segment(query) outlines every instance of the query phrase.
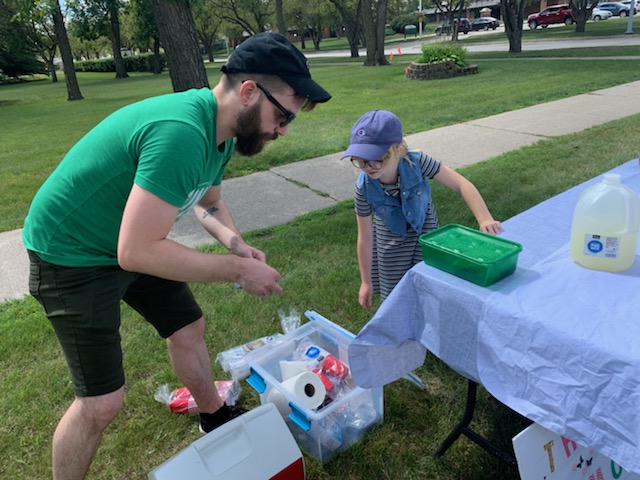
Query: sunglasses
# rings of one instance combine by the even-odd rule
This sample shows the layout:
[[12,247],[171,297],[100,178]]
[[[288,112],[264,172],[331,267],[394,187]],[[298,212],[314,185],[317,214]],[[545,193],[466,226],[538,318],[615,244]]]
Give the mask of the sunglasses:
[[280,104],[270,93],[269,91],[260,84],[256,82],[257,88],[261,90],[269,101],[277,108],[279,109],[282,114],[284,118],[279,124],[280,127],[284,127],[291,123],[296,117],[293,113]]
[[374,170],[378,170],[382,168],[383,162],[382,160],[373,160],[369,161],[356,157],[351,157],[352,164],[358,168],[363,169],[367,166]]

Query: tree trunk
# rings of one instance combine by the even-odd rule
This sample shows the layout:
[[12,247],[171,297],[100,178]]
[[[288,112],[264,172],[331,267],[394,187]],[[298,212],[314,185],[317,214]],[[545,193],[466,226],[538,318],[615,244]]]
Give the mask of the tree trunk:
[[376,61],[378,65],[388,65],[391,64],[387,61],[384,50],[385,46],[385,30],[387,6],[387,0],[378,0],[377,4],[376,13]]
[[[366,46],[367,56],[363,66],[371,66],[390,65],[384,55],[384,25],[386,13],[386,0],[378,0],[376,7],[376,17],[374,20],[372,0],[362,0],[362,23]],[[379,31],[380,22],[382,22],[382,37],[379,36]],[[383,38],[380,45],[380,38]],[[385,5],[380,6],[381,2]],[[380,19],[380,14],[383,17]]]
[[151,0],[152,7],[158,28],[161,43],[164,49],[174,92],[184,91],[193,88],[210,88],[204,64],[199,48],[194,22],[188,0]]
[[587,0],[570,0],[569,5],[575,17],[576,27],[576,33],[582,33],[586,31],[586,25],[587,21],[590,17],[593,9],[587,2]]
[[275,0],[275,5],[276,27],[278,32],[286,36],[287,36],[286,23],[285,25],[283,10],[283,0]]
[[64,20],[60,6],[59,0],[55,0],[53,7],[53,19],[56,36],[63,63],[66,84],[69,101],[78,100],[82,100],[83,98],[77,81],[73,58],[69,41],[64,23]]
[[45,61],[47,68],[51,75],[52,83],[57,83],[58,79],[57,77],[57,73],[55,65],[53,61],[48,59],[45,59]]
[[509,41],[509,52],[514,53],[520,53],[522,50],[522,30],[523,26],[525,5],[526,0],[501,0],[501,14],[505,28],[505,32]]
[[111,38],[113,54],[116,71],[116,79],[123,79],[128,77],[121,52],[120,28],[118,14],[118,6],[116,0],[108,0],[107,5],[109,13],[111,29]]
[[305,30],[308,32],[314,46],[314,47],[315,52],[320,50],[320,44],[322,37],[322,27],[309,27]]
[[372,0],[363,0],[362,3],[363,8],[362,11],[362,30],[364,37],[364,42],[366,46],[366,58],[364,64],[366,66],[375,66],[375,24],[372,11]]
[[338,0],[330,0],[337,10],[340,16],[345,29],[345,33],[347,37],[350,49],[350,54],[351,58],[355,58],[359,57],[360,27],[358,20],[360,17],[362,6],[361,1],[358,1],[356,10],[354,15],[348,11],[346,6]]
[[153,75],[157,75],[162,73],[162,68],[160,54],[160,43],[159,39],[156,34],[153,39],[154,40],[153,51],[154,56],[153,67]]

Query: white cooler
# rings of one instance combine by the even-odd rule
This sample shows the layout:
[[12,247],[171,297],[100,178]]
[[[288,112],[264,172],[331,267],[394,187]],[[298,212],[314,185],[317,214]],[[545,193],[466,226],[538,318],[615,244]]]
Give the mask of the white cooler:
[[149,480],[173,480],[183,478],[191,480],[304,480],[305,474],[302,454],[282,417],[273,404],[264,404],[230,421],[195,441],[190,445],[150,472],[148,476]]

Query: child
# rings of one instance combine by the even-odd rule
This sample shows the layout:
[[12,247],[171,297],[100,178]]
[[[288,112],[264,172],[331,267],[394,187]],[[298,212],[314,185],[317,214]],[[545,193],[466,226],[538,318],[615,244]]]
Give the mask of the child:
[[376,110],[364,114],[353,126],[349,146],[342,158],[349,157],[354,165],[363,170],[356,181],[355,192],[355,207],[358,229],[357,252],[361,278],[358,303],[365,309],[371,308],[373,293],[379,293],[383,301],[406,272],[422,259],[419,235],[438,228],[438,221],[434,205],[431,199],[429,179],[434,179],[460,194],[476,218],[481,231],[495,235],[501,233],[501,224],[493,218],[477,188],[461,175],[423,152],[409,149],[403,139],[401,122],[392,112]]

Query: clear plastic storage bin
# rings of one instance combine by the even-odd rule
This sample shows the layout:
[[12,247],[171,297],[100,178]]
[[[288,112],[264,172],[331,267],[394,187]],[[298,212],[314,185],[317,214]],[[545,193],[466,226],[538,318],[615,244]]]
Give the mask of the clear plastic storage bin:
[[260,394],[261,404],[268,403],[274,392],[288,404],[286,422],[298,445],[308,454],[323,463],[329,460],[335,453],[343,451],[358,441],[374,426],[383,422],[383,388],[363,389],[354,383],[349,372],[340,372],[342,378],[329,377],[336,382],[336,386],[327,395],[326,401],[317,408],[311,409],[306,406],[294,395],[282,386],[283,378],[280,361],[295,361],[299,359],[299,353],[310,345],[316,347],[325,354],[335,357],[340,365],[348,367],[348,348],[354,337],[352,333],[337,325],[313,311],[304,312],[310,321],[285,336],[281,344],[267,350],[251,352],[247,357],[251,373],[246,381]]

